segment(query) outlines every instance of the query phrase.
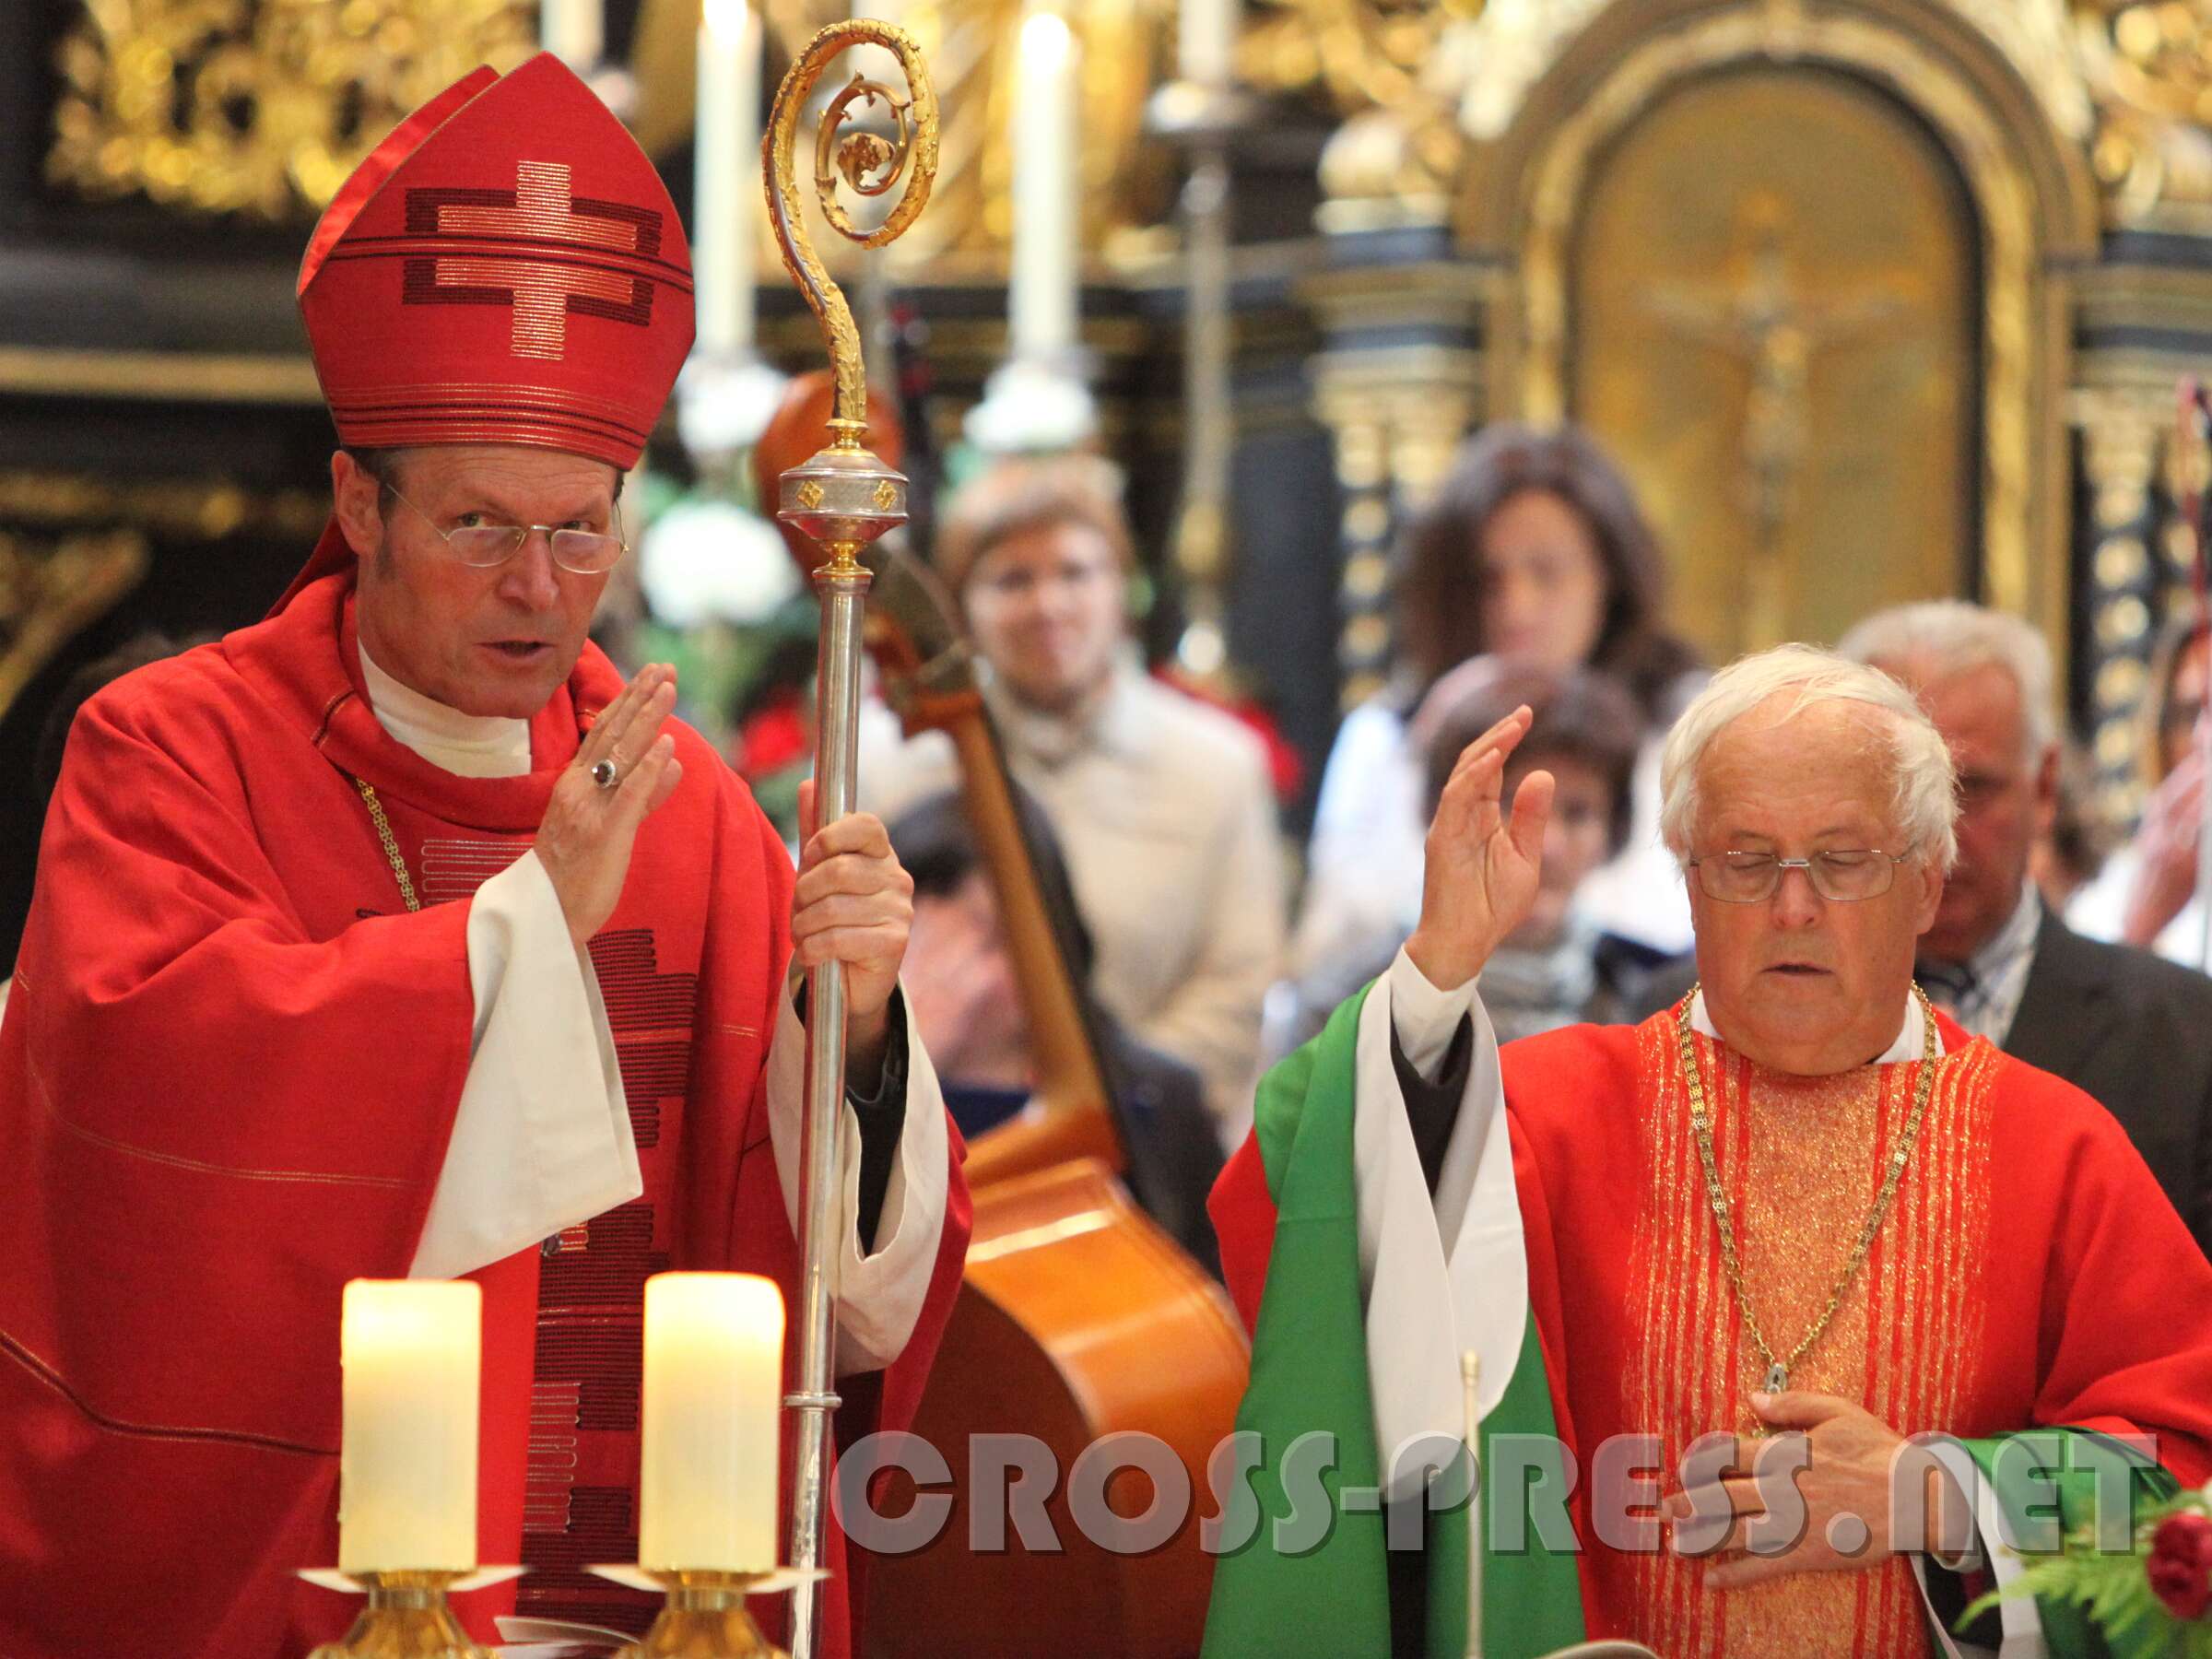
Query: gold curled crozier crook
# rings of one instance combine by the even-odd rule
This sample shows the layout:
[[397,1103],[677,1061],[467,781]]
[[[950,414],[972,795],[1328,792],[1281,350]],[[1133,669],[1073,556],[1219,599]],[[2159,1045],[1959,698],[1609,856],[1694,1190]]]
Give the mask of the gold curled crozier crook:
[[[882,84],[856,76],[825,109],[816,147],[815,188],[823,214],[836,231],[866,249],[880,248],[902,234],[926,206],[938,164],[939,120],[935,92],[912,39],[898,26],[866,18],[830,23],[818,33],[781,82],[762,144],[770,214],[787,270],[820,322],[836,382],[835,415],[830,424],[833,447],[858,447],[865,429],[864,367],[859,335],[846,299],[816,253],[805,227],[794,152],[800,116],[831,60],[853,45],[876,44],[896,54],[908,82],[910,97],[902,100]],[[906,186],[888,218],[873,233],[861,230],[837,198],[840,180],[865,197],[885,194],[904,176]],[[881,100],[899,124],[895,140],[870,133],[838,134],[855,106]]]
[[[895,53],[909,85],[906,100],[858,75],[828,102],[816,148],[814,182],[821,210],[838,233],[871,250],[894,240],[923,211],[936,171],[939,136],[936,100],[920,54],[905,31],[881,21],[856,19],[830,24],[817,34],[779,86],[762,146],[768,206],[787,268],[819,321],[834,370],[837,396],[825,448],[780,477],[778,513],[828,555],[809,566],[821,604],[816,765],[818,820],[826,826],[850,812],[854,802],[860,661],[869,571],[856,558],[861,547],[906,519],[906,478],[865,448],[866,410],[862,345],[849,305],[810,244],[794,162],[798,123],[830,62],[851,46],[872,42]],[[824,1565],[830,1418],[841,1401],[834,1391],[836,1264],[841,1248],[840,1132],[845,1090],[846,994],[841,963],[830,961],[808,971],[806,1089],[800,1151],[798,1238],[802,1261],[797,1311],[798,1382],[785,1405],[796,1412],[789,1564],[801,1571],[790,1624],[792,1659],[815,1659],[820,1639],[820,1589],[813,1571]],[[888,218],[872,233],[859,229],[838,199],[840,183],[866,197],[887,194],[904,177],[906,185]],[[841,131],[857,108],[880,101],[893,113],[896,135]]]

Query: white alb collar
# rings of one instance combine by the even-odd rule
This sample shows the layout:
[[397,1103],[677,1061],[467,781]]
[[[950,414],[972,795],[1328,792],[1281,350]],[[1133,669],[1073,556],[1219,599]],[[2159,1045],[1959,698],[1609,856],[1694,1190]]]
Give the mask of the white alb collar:
[[[1909,991],[1897,1038],[1873,1063],[1882,1065],[1910,1062],[1923,1058],[1928,1030],[1923,1027],[1918,1001]],[[1707,1011],[1704,994],[1700,988],[1697,993],[1691,1011],[1692,1030],[1716,1041],[1722,1041]],[[1935,1052],[1940,1056],[1947,1050],[1939,1025],[1935,1024],[1932,1013],[1924,1017],[1934,1028]]]
[[372,661],[363,642],[359,652],[371,707],[386,734],[441,769],[465,778],[495,778],[524,775],[531,770],[529,721],[517,718],[467,715],[394,680]]

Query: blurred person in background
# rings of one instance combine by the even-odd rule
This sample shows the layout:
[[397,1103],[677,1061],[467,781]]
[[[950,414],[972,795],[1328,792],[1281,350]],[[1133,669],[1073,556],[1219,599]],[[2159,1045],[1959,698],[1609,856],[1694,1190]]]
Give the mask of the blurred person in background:
[[2194,968],[2203,968],[2203,909],[2195,893],[2204,791],[2203,733],[2212,637],[2202,621],[2183,621],[2169,629],[2154,652],[2143,749],[2150,791],[2136,831],[2077,898],[2067,914],[2072,925],[2091,937],[2134,945]]
[[[1532,711],[1529,733],[1507,762],[1502,794],[1509,804],[1524,775],[1541,769],[1555,778],[1554,803],[1547,824],[1540,887],[1525,920],[1491,957],[1485,971],[1485,998],[1500,1041],[1584,1021],[1612,1023],[1641,1016],[1652,972],[1673,959],[1609,932],[1590,914],[1583,899],[1593,875],[1619,854],[1631,830],[1633,782],[1641,744],[1642,714],[1631,692],[1607,674],[1579,666],[1553,667],[1520,660],[1486,655],[1463,664],[1437,682],[1407,727],[1423,758],[1423,804],[1431,817],[1460,754],[1478,736],[1523,705]],[[1394,936],[1379,948],[1317,962],[1299,983],[1293,1043],[1307,1041],[1341,1001],[1386,970],[1404,939]]]
[[2096,879],[2120,840],[2110,824],[2100,815],[2095,799],[2091,762],[2086,751],[2077,744],[2062,738],[2056,794],[2052,823],[2037,839],[2030,854],[2030,873],[2045,905],[2064,916],[2077,895]]
[[[957,793],[925,796],[890,824],[891,842],[915,884],[908,983],[911,1006],[957,1125],[971,1140],[1022,1111],[1039,1084],[1030,1026],[993,879]],[[1128,1158],[1126,1178],[1138,1203],[1208,1269],[1218,1274],[1218,1246],[1205,1210],[1206,1195],[1224,1161],[1206,1107],[1202,1078],[1193,1067],[1139,1041],[1099,1003],[1091,988],[1095,952],[1056,838],[1038,805],[1018,787],[1014,794],[1045,909],[1106,1083]]]
[[1397,598],[1402,671],[1395,684],[1346,716],[1324,776],[1311,845],[1306,892],[1291,955],[1293,973],[1301,980],[1319,963],[1372,957],[1384,960],[1412,928],[1421,902],[1424,756],[1408,723],[1436,683],[1457,665],[1485,653],[1510,655],[1558,671],[1584,665],[1608,673],[1633,696],[1639,757],[1628,832],[1614,858],[1583,890],[1583,910],[1597,926],[1659,954],[1677,954],[1690,944],[1688,906],[1680,878],[1656,836],[1658,735],[1701,681],[1695,654],[1662,623],[1664,572],[1660,550],[1624,477],[1590,435],[1571,426],[1547,431],[1496,422],[1463,446],[1434,497],[1407,527]]
[[1934,921],[1919,940],[1916,972],[1928,995],[1970,1031],[2088,1093],[2118,1119],[2206,1253],[2212,1255],[2212,980],[2142,951],[2083,938],[2044,904],[2029,872],[2033,847],[2054,818],[2060,755],[2051,660],[2043,637],[2026,622],[1960,600],[1901,605],[1865,618],[1840,641],[1841,654],[1882,669],[1912,691],[1949,748],[1958,781],[1957,861],[1947,877]]
[[[935,560],[990,672],[984,692],[1013,776],[1037,799],[1061,841],[1076,897],[1096,943],[1096,996],[1140,1041],[1199,1070],[1222,1145],[1233,1145],[1249,1123],[1263,999],[1280,965],[1286,921],[1279,836],[1265,751],[1242,723],[1146,675],[1130,641],[1127,595],[1135,557],[1111,465],[1092,456],[1002,462],[956,497],[939,535]],[[859,786],[865,803],[887,818],[958,782],[951,744],[935,732],[902,742],[887,710],[872,704],[863,725]]]

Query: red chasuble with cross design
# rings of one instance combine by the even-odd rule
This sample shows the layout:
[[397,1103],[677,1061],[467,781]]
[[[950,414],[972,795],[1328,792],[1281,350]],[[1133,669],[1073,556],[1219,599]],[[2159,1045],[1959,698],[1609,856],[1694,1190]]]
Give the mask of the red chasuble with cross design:
[[[0,1037],[0,1652],[18,1659],[146,1650],[189,1656],[291,1655],[343,1631],[354,1606],[292,1576],[336,1561],[339,1293],[350,1277],[405,1277],[430,1200],[469,1062],[468,896],[525,848],[584,722],[620,685],[595,648],[532,724],[533,772],[479,781],[446,774],[383,734],[360,687],[347,573],[306,581],[269,621],[117,681],[79,715],[42,845],[39,887]],[[781,1002],[793,876],[782,843],[740,784],[699,735],[674,724],[685,780],[640,833],[622,903],[593,946],[639,1150],[645,1195],[486,1270],[480,1559],[530,1564],[520,1605],[547,1616],[639,1627],[645,1604],[582,1571],[589,1563],[635,1560],[641,1281],[663,1267],[736,1269],[773,1276],[792,1297],[799,1263],[771,1153],[762,1067]],[[908,1420],[958,1285],[969,1213],[956,1166],[931,1295],[901,1358],[886,1374],[850,1384],[839,1438]],[[410,915],[353,779],[374,785],[426,907]],[[828,1651],[849,1651],[844,1542],[832,1532]],[[479,1640],[515,1591],[462,1598]]]

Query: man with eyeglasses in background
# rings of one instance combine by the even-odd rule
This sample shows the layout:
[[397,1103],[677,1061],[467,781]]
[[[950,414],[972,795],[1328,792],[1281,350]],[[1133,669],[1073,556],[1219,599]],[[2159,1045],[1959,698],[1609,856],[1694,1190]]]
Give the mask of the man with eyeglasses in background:
[[[479,69],[406,121],[344,185],[308,246],[300,300],[338,435],[332,521],[304,570],[263,623],[115,681],[76,716],[45,834],[36,894],[0,1036],[0,1653],[56,1659],[113,1645],[112,1565],[130,1562],[129,1606],[159,1610],[164,1652],[294,1656],[344,1630],[355,1608],[296,1575],[337,1561],[341,1290],[349,1278],[474,1277],[484,1305],[477,1560],[524,1563],[521,1612],[638,1631],[658,1604],[582,1571],[636,1559],[642,1283],[664,1268],[753,1271],[797,1291],[796,1194],[806,1048],[791,969],[841,961],[851,1012],[836,1286],[841,1441],[909,1418],[959,1281],[968,1213],[939,1091],[897,990],[912,887],[873,817],[809,827],[795,878],[780,836],[703,738],[674,720],[675,673],[655,664],[625,682],[585,631],[627,538],[617,500],[693,336],[688,264],[677,215],[650,164],[592,91],[549,54],[500,77]],[[821,1652],[851,1652],[846,1551],[830,1525]],[[511,1583],[456,1600],[478,1641],[519,1602]]]
[[[1428,831],[1421,921],[1388,972],[1261,1085],[1253,1136],[1231,1160],[1212,1198],[1230,1288],[1255,1326],[1252,1384],[1238,1424],[1262,1450],[1251,1480],[1264,1523],[1299,1507],[1314,1488],[1291,1449],[1333,1433],[1341,1511],[1318,1548],[1276,1553],[1277,1526],[1217,1565],[1208,1652],[1235,1654],[1259,1628],[1343,1630],[1350,1607],[1393,1652],[1458,1652],[1468,1595],[1467,1530],[1423,1472],[1479,1417],[1487,1497],[1481,1583],[1485,1651],[1542,1653],[1585,1634],[1734,1659],[1947,1654],[1970,1572],[2017,1578],[2026,1488],[2000,1471],[2104,1468],[2100,1502],[2212,1476],[2212,1270],[2115,1121],[2079,1089],[2006,1055],[1932,1007],[1913,982],[1915,945],[1936,918],[1957,841],[1953,763],[1940,733],[1895,679],[1819,650],[1785,645],[1720,673],[1677,720],[1664,747],[1661,829],[1687,879],[1701,985],[1638,1026],[1575,1026],[1497,1047],[1477,975],[1535,901],[1553,781],[1531,771],[1501,802],[1505,761],[1530,727],[1524,707],[1465,749]],[[2008,1651],[2091,1652],[2078,1613],[2018,1599],[1985,1620]],[[1438,1511],[1409,1529],[1344,1499],[1379,1477],[1386,1502]],[[1786,1433],[1794,1476],[1754,1484],[1753,1452]],[[2112,1436],[2152,1436],[2136,1456],[2115,1453]],[[1907,1439],[1932,1432],[1949,1443],[1924,1455]]]
[[2056,810],[2059,753],[2051,658],[2041,636],[2028,623],[1960,600],[1940,600],[1892,607],[1858,623],[1838,645],[1841,653],[1887,671],[1912,690],[1947,740],[1959,778],[1959,861],[1947,879],[1936,919],[1919,943],[1919,977],[1930,994],[1970,1031],[2087,1091],[2117,1117],[2208,1255],[2212,1253],[2212,979],[2146,951],[2083,937],[2044,905],[2029,871],[2034,841]]

